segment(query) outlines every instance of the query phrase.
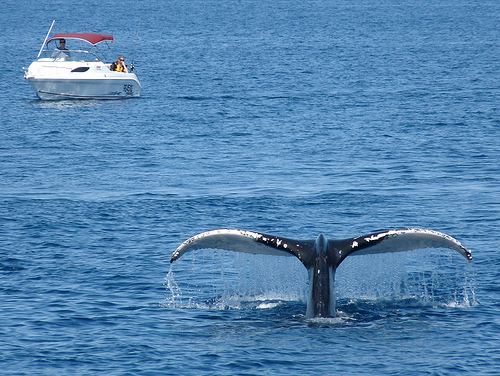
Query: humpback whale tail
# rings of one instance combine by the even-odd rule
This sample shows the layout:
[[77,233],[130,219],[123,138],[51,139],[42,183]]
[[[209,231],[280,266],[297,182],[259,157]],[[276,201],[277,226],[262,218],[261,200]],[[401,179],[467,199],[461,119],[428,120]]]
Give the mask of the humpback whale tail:
[[380,232],[342,240],[328,240],[322,233],[314,240],[298,240],[268,235],[251,231],[220,229],[199,234],[183,242],[171,256],[171,264],[187,252],[199,249],[221,249],[247,253],[297,257],[307,269],[309,274],[309,290],[306,317],[335,317],[335,300],[333,288],[336,269],[347,256],[407,251],[424,248],[447,248],[457,251],[468,260],[472,261],[471,252],[451,236],[431,230],[415,229],[392,230]]

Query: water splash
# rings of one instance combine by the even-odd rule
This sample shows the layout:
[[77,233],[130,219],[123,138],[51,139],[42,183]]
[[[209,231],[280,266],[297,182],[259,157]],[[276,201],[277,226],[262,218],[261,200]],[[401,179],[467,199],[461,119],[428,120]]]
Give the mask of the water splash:
[[472,264],[464,260],[453,251],[442,250],[438,252],[431,250],[419,250],[410,252],[391,254],[370,255],[347,258],[337,271],[336,282],[336,292],[338,297],[368,299],[417,299],[423,302],[438,305],[453,304],[457,306],[469,306],[475,304],[474,281]]
[[170,268],[170,269],[165,279],[165,280],[164,284],[170,293],[171,294],[169,298],[167,298],[167,301],[168,305],[176,305],[176,301],[179,301],[181,298],[181,291],[179,287],[174,278],[173,267],[171,263]]
[[[168,294],[165,305],[172,307],[211,309],[273,309],[288,302],[297,301],[305,303],[307,298],[308,284],[307,272],[299,260],[292,257],[281,257],[243,254],[225,251],[201,251],[188,255],[174,265],[175,269],[171,267],[166,277],[165,284]],[[423,250],[403,253],[356,256],[347,258],[337,270],[335,287],[337,299],[349,299],[362,305],[364,301],[396,301],[405,306],[404,302],[418,302],[423,305],[457,307],[467,307],[476,304],[473,270],[471,265],[454,252]]]
[[279,257],[263,255],[252,255],[223,251],[202,251],[188,255],[173,265],[175,269],[171,266],[164,283],[168,293],[166,305],[172,307],[195,307],[207,309],[266,309],[275,308],[286,302],[297,301],[306,302],[307,294],[307,272],[298,259],[291,257]]

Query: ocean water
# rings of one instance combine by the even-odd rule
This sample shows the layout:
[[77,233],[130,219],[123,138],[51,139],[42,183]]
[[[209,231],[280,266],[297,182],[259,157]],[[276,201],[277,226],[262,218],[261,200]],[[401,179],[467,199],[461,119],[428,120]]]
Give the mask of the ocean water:
[[[489,0],[417,0],[409,2],[390,0],[253,1],[249,0],[78,2],[74,0],[41,2],[3,0],[0,5],[2,23],[0,89],[0,375],[500,375],[500,28],[500,2]],[[204,250],[187,255],[170,266],[170,256],[180,243],[199,232],[220,228],[239,228],[299,239],[314,239],[320,232],[333,239],[353,237],[386,228],[424,227],[450,234],[472,250],[474,261],[468,264],[458,253],[435,250],[347,258],[336,273],[337,318],[306,320],[307,272],[297,259]],[[144,89],[141,98],[119,101],[39,101],[23,78],[23,69],[34,59],[53,18],[56,32],[101,32],[116,36],[108,60],[123,54],[129,64],[133,58]]]

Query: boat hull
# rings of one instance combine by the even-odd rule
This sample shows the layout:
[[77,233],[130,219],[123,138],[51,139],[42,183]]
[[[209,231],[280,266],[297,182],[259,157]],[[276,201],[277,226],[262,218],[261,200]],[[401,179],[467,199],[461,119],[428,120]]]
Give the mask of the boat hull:
[[139,97],[141,92],[141,86],[138,80],[133,78],[91,78],[87,79],[69,78],[65,79],[51,78],[42,78],[31,77],[26,78],[38,97],[43,100],[81,99],[117,99]]

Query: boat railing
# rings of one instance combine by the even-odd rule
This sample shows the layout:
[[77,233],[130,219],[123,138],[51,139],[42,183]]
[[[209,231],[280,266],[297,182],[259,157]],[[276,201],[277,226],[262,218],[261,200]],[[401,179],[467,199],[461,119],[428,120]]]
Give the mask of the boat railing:
[[98,56],[91,52],[83,50],[59,50],[61,49],[49,50],[47,49],[42,51],[42,52],[38,59],[40,61],[68,61],[85,62],[89,62],[102,61]]

